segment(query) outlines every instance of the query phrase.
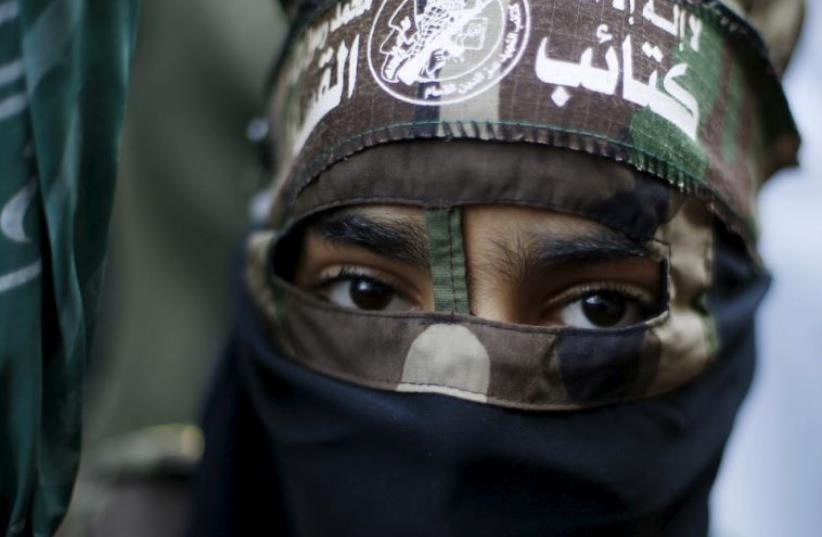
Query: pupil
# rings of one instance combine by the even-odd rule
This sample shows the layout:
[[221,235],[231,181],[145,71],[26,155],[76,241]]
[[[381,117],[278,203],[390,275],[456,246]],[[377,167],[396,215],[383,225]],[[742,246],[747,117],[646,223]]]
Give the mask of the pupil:
[[352,280],[349,292],[352,302],[359,308],[365,310],[383,310],[389,305],[394,296],[394,292],[392,288],[388,286],[372,280],[361,278]]
[[583,314],[595,325],[602,327],[610,327],[615,325],[621,321],[626,312],[627,306],[625,298],[617,293],[607,292],[601,292],[586,296],[583,300],[582,305]]

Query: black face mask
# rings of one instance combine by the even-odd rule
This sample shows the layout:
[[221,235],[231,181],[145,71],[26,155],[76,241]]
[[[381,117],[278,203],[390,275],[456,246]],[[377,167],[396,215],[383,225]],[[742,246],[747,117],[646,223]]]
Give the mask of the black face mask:
[[216,375],[205,419],[206,449],[196,494],[191,535],[201,536],[266,534],[304,536],[450,535],[655,536],[699,536],[707,533],[709,492],[736,413],[750,384],[754,362],[754,313],[767,288],[768,278],[757,271],[731,237],[718,229],[713,286],[707,299],[720,339],[719,357],[703,375],[675,391],[647,399],[567,413],[536,413],[473,403],[439,395],[393,393],[360,387],[315,373],[281,357],[266,336],[267,325],[244,291],[240,295],[233,335]]

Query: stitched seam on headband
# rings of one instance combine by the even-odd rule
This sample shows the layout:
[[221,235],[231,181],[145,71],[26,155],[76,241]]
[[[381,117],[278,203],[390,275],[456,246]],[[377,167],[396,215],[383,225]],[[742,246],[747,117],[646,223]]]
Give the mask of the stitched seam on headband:
[[[312,172],[320,163],[335,158],[339,150],[353,141],[371,135],[394,129],[401,128],[424,126],[435,127],[450,123],[458,124],[471,123],[477,128],[478,122],[471,120],[456,120],[448,121],[436,120],[434,121],[418,121],[394,123],[384,126],[372,128],[347,138],[338,143],[335,147],[306,163],[305,167],[310,175],[297,181],[297,188],[289,205],[293,205],[294,201],[301,193],[316,177],[319,172]],[[622,142],[603,135],[588,131],[558,127],[545,124],[522,121],[498,121],[482,121],[486,125],[524,127],[556,133],[567,134],[573,134],[609,143],[651,158],[672,169],[693,184],[702,186],[707,184],[699,180],[693,175],[678,169],[675,164],[647,150],[638,148],[626,142]],[[669,177],[670,172],[665,174],[661,178],[676,182],[677,178]],[[510,141],[496,137],[496,133],[491,130],[494,140],[511,143]],[[467,139],[483,139],[475,136],[463,136]],[[330,164],[320,165],[323,169]],[[428,138],[438,138],[435,134]]]
[[[527,122],[518,122],[491,121],[483,123],[490,125],[525,127],[554,134],[575,135],[610,144],[634,153],[631,158],[623,160],[639,171],[657,177],[683,193],[696,195],[724,218],[732,229],[738,232],[746,239],[752,258],[761,263],[760,259],[755,254],[753,230],[747,221],[737,214],[719,194],[711,183],[700,181],[690,174],[679,169],[672,163],[646,150],[639,149],[630,144],[591,132]],[[330,160],[339,160],[370,147],[391,141],[399,141],[414,138],[409,136],[363,144],[342,153],[335,155],[342,148],[356,139],[398,128],[405,128],[419,126],[441,126],[448,123],[440,121],[406,122],[370,129],[346,139],[331,150],[324,152],[323,156],[315,158],[305,166],[310,172],[309,177],[297,181],[296,188],[287,205],[287,213],[291,212],[301,192],[323,171],[333,164]],[[573,148],[555,141],[550,144],[542,142],[523,142],[577,151],[602,157],[611,158],[599,152],[591,151],[584,147]],[[470,122],[477,131],[477,121],[453,121],[460,126]],[[649,159],[655,164],[649,166],[647,162],[637,162],[637,157]],[[436,138],[430,135],[425,137],[417,136],[417,138]],[[513,142],[495,139],[491,141]],[[466,140],[477,138],[465,136]],[[319,162],[326,162],[318,167]],[[491,130],[492,136],[497,135]],[[658,168],[665,168],[664,172]]]

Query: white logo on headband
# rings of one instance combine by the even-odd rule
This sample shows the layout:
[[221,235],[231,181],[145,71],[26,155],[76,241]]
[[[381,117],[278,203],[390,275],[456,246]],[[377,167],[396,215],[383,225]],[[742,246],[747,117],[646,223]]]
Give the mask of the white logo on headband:
[[488,89],[508,74],[518,62],[524,51],[529,31],[529,14],[527,0],[384,0],[370,30],[368,48],[369,67],[374,78],[385,91],[403,101],[415,104],[436,106],[464,101]]

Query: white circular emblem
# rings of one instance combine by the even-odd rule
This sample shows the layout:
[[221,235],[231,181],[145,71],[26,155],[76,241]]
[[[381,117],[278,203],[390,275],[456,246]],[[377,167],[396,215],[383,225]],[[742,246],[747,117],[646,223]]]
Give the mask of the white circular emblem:
[[527,0],[383,0],[369,33],[368,54],[369,68],[377,83],[387,92],[398,99],[414,104],[436,106],[464,101],[488,89],[508,74],[520,60],[528,40],[529,28],[529,14]]

